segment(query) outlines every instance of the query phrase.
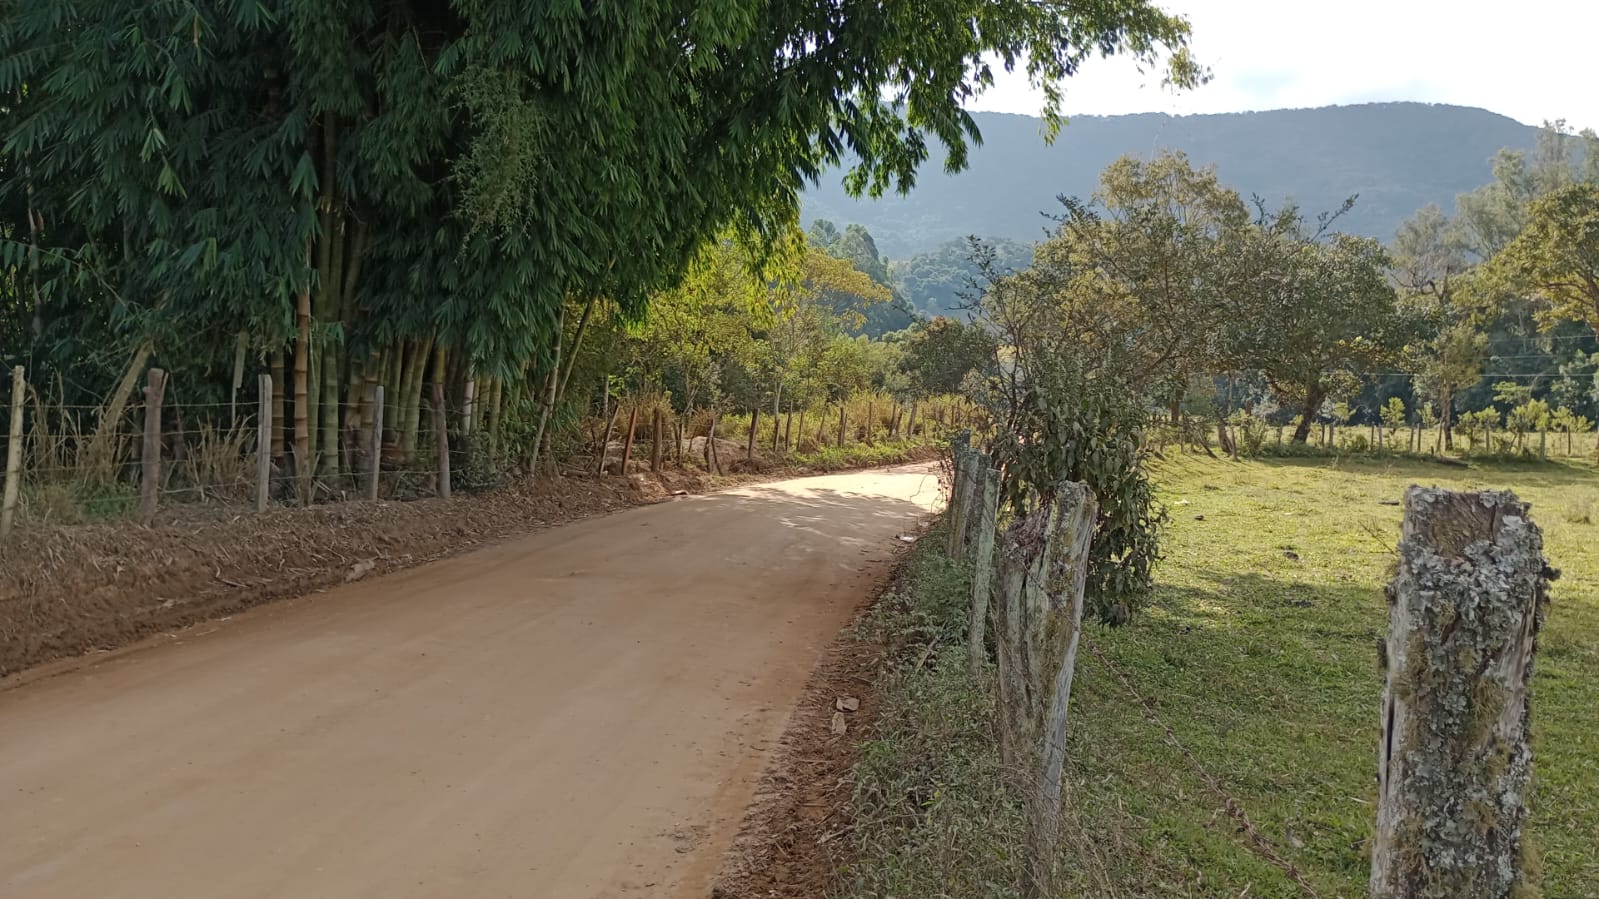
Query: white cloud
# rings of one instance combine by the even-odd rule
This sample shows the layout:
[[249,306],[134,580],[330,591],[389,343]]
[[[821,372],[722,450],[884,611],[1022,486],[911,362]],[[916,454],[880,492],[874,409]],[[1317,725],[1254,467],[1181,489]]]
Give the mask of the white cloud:
[[[1595,95],[1591,42],[1599,30],[1599,3],[1592,0],[1528,0],[1491,6],[1480,0],[1368,0],[1157,0],[1162,7],[1191,19],[1195,57],[1215,71],[1213,82],[1181,95],[1162,89],[1158,75],[1138,72],[1126,59],[1094,60],[1066,85],[1066,113],[1106,115],[1139,112],[1187,114],[1407,100],[1482,107],[1533,125],[1563,117],[1576,127],[1599,127],[1599,95]],[[996,88],[973,103],[973,108],[1037,114],[1042,103],[1020,75],[1002,76]]]

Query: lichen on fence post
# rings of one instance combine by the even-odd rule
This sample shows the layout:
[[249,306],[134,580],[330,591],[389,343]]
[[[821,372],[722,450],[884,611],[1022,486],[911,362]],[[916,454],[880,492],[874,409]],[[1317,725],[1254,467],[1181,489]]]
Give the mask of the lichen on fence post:
[[993,579],[993,560],[998,499],[999,471],[985,466],[981,470],[982,486],[975,522],[975,534],[973,546],[974,562],[971,609],[969,627],[969,649],[971,670],[981,671],[986,661],[985,642],[985,630]]
[[1407,491],[1397,573],[1389,589],[1390,620],[1385,649],[1377,817],[1372,846],[1370,892],[1375,899],[1499,899],[1535,895],[1524,881],[1522,834],[1532,763],[1529,692],[1537,636],[1546,615],[1549,580],[1557,575],[1543,557],[1541,531],[1527,516],[1528,507],[1509,492],[1464,493],[1414,486]]
[[998,600],[995,610],[999,665],[997,681],[1002,759],[1017,776],[1022,793],[1027,826],[1024,894],[1031,897],[1049,896],[1053,884],[1062,804],[1061,782],[1066,754],[1067,714],[1083,615],[1088,558],[1098,509],[1096,497],[1084,483],[1066,482],[1039,498],[1036,507],[1007,530],[1000,558]]

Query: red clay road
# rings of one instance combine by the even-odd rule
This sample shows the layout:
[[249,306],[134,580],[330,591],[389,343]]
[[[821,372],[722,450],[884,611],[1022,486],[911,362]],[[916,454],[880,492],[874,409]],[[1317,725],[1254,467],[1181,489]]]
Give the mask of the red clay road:
[[224,899],[704,897],[801,687],[825,647],[886,572],[895,540],[934,504],[938,484],[930,467],[911,467],[796,480],[655,505],[553,529],[464,556],[268,607],[52,676],[0,685],[0,896],[10,899]]

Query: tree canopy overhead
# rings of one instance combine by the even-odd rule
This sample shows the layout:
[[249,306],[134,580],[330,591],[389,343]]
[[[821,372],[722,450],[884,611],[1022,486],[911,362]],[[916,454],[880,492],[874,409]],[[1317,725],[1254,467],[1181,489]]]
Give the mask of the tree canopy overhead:
[[0,146],[0,262],[36,286],[34,347],[91,319],[135,362],[224,364],[238,334],[259,353],[293,353],[295,410],[330,448],[359,417],[361,382],[424,363],[459,389],[477,374],[555,384],[512,394],[553,403],[567,377],[549,381],[589,318],[565,307],[603,298],[635,318],[653,293],[676,284],[702,249],[727,233],[766,250],[792,250],[799,187],[848,160],[853,191],[908,190],[934,145],[943,145],[946,169],[961,169],[979,131],[962,105],[993,83],[996,68],[1018,69],[1043,90],[1046,116],[1058,116],[1064,80],[1095,55],[1131,54],[1183,87],[1204,78],[1187,54],[1188,23],[1145,0],[862,2],[858,0],[633,0],[622,2],[479,0],[81,0],[9,0],[0,19],[0,91],[6,128]]

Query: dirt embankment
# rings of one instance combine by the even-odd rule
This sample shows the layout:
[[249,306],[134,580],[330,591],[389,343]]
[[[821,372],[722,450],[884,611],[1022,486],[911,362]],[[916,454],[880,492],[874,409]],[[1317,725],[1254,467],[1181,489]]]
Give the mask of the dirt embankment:
[[[0,678],[57,659],[117,648],[145,637],[379,573],[405,568],[553,525],[653,501],[674,493],[700,493],[732,486],[813,473],[796,466],[770,466],[756,473],[711,477],[691,469],[596,479],[585,473],[453,498],[379,503],[340,503],[306,509],[276,508],[263,513],[212,506],[174,507],[152,528],[125,522],[31,528],[13,534],[0,548]],[[937,455],[929,446],[906,454],[916,458]]]
[[[521,486],[446,500],[337,504],[306,509],[280,508],[257,514],[252,510],[145,528],[125,523],[37,528],[15,534],[0,549],[0,677],[55,659],[120,645],[260,604],[424,562],[544,527],[645,502],[664,491],[658,481],[563,478],[533,487]],[[699,489],[701,482],[674,480],[663,489]]]

